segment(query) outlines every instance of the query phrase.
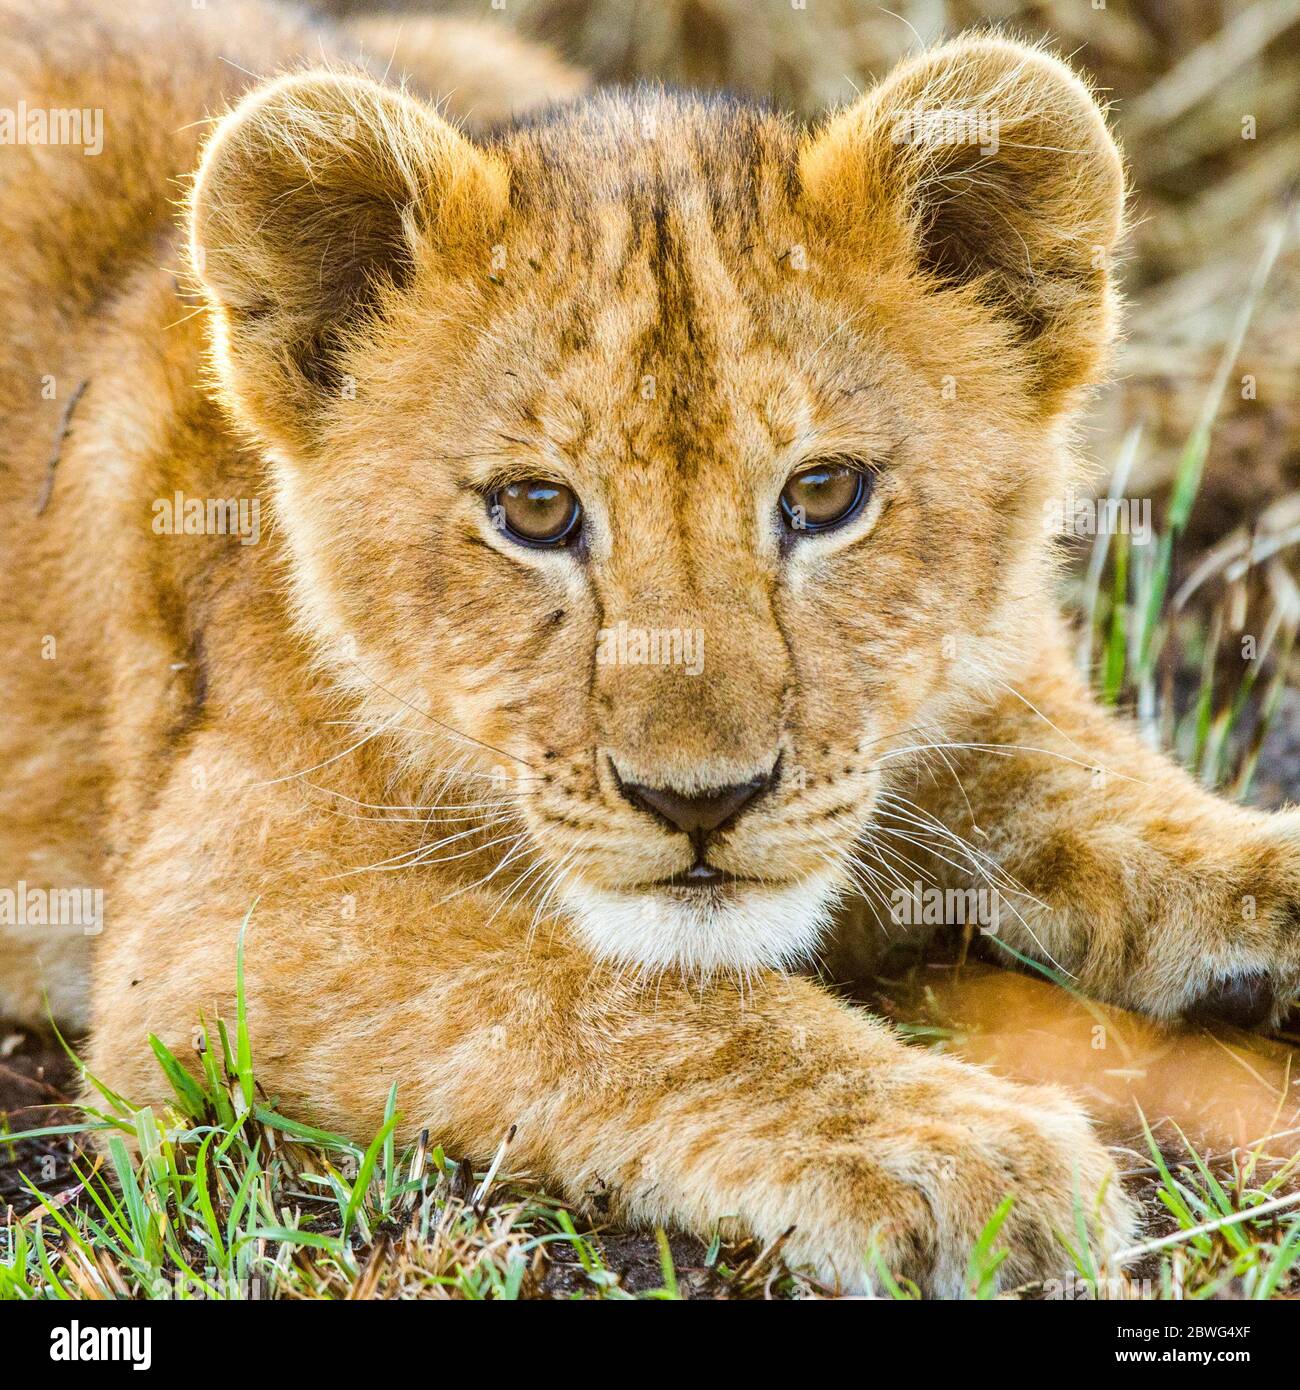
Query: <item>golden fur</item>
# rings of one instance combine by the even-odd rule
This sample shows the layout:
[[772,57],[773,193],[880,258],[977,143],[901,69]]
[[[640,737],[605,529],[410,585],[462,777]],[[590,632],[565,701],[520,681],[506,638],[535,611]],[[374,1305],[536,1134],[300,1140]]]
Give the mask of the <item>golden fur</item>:
[[[573,1201],[597,1200],[617,1218],[706,1232],[724,1214],[765,1240],[794,1225],[790,1254],[858,1288],[867,1245],[934,1294],[959,1292],[970,1242],[1010,1191],[1008,1283],[1060,1273],[1078,1194],[1107,1249],[1129,1240],[1133,1216],[1107,1155],[1072,1101],[915,1049],[790,966],[828,948],[832,916],[848,954],[914,859],[942,880],[998,885],[1007,940],[1073,973],[1094,995],[1166,1018],[1217,1005],[1270,1014],[1296,985],[1297,823],[1218,802],[1093,705],[1066,656],[1044,514],[1069,480],[1071,415],[1102,367],[1115,313],[1108,266],[1123,222],[1121,161],[1091,94],[1061,62],[996,37],[974,37],[919,56],[814,132],[743,104],[660,93],[598,94],[471,140],[426,101],[350,68],[358,36],[305,28],[255,3],[187,12],[143,2],[100,24],[3,2],[2,104],[103,106],[104,153],[37,145],[0,150],[0,390],[4,591],[0,630],[0,885],[104,887],[104,925],[95,947],[90,1066],[139,1104],[162,1100],[146,1034],[186,1056],[198,1015],[230,1014],[235,936],[248,911],[247,990],[261,1084],[293,1113],[365,1137],[396,1079],[407,1132],[427,1124],[456,1152],[484,1156],[517,1124],[516,1158]],[[619,779],[691,794],[772,770],[776,785],[715,840],[711,861],[743,881],[706,892],[646,886],[691,866],[688,844],[619,794]],[[785,543],[773,523],[782,483],[801,463],[830,455],[860,459],[876,479],[871,503],[844,529]],[[78,933],[0,931],[0,1007],[34,1017],[44,982],[65,1017],[84,1020]],[[524,551],[493,526],[484,499],[499,483],[532,475],[565,481],[586,508],[581,551]],[[543,54],[493,61],[461,46],[476,108],[499,116],[583,83]],[[259,500],[260,536],[158,534],[158,503],[175,498]],[[996,112],[998,151],[897,139],[899,114],[920,108]],[[702,669],[596,659],[602,631],[701,632]],[[408,16],[392,66],[445,98],[437,38]],[[302,58],[331,65],[256,84]],[[171,207],[196,166],[181,231]],[[186,254],[205,313],[184,292]]]

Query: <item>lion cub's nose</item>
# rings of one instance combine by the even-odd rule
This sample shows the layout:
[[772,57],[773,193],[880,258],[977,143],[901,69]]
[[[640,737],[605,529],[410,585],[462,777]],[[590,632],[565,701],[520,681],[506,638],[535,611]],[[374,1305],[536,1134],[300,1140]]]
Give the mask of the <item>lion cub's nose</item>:
[[701,847],[708,836],[730,822],[774,784],[776,767],[770,771],[746,782],[710,789],[691,795],[685,795],[670,788],[659,788],[617,780],[623,795],[634,805],[653,814],[673,828],[686,834]]

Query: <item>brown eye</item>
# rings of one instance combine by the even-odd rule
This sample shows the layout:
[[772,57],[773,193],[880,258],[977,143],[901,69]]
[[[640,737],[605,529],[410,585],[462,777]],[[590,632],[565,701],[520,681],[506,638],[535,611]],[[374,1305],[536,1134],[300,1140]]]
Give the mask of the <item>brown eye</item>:
[[500,531],[519,544],[536,547],[562,546],[570,542],[578,533],[582,512],[577,496],[565,485],[539,479],[525,479],[494,491],[489,500],[490,516]]
[[848,520],[860,511],[870,492],[867,474],[855,464],[841,460],[829,460],[805,468],[791,476],[781,494],[780,504],[785,523],[792,532],[815,532],[829,529]]

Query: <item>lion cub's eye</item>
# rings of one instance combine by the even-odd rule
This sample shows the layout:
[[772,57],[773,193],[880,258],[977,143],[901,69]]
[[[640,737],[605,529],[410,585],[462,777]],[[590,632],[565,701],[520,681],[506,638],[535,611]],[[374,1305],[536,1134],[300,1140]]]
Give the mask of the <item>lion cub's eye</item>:
[[581,505],[572,490],[561,484],[539,479],[528,479],[496,489],[489,497],[489,511],[494,524],[514,542],[529,546],[564,546],[577,535],[582,515]]
[[870,492],[869,476],[858,466],[845,460],[827,460],[805,468],[790,477],[781,493],[780,504],[785,523],[792,532],[822,532],[847,521],[860,511]]

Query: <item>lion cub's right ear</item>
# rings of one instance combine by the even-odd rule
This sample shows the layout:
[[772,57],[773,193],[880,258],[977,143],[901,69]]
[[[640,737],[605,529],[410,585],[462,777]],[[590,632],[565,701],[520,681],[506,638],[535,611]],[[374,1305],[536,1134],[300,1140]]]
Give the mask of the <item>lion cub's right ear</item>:
[[191,196],[191,263],[215,311],[217,365],[224,385],[243,421],[269,442],[294,449],[310,445],[312,420],[339,389],[342,356],[363,340],[367,325],[433,256],[448,270],[459,260],[486,264],[486,248],[509,198],[505,167],[472,144],[425,104],[365,78],[333,73],[309,73],[282,78],[248,96],[220,123],[206,148]]

